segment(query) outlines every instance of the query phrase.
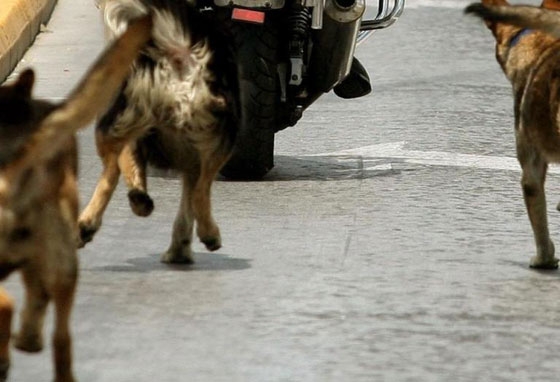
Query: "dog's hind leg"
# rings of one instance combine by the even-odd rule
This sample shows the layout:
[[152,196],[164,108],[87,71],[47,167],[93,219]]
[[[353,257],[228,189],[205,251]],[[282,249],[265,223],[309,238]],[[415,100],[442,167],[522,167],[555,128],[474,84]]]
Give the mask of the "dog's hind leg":
[[123,142],[107,142],[102,132],[96,131],[96,137],[98,152],[103,164],[103,171],[92,196],[88,204],[80,216],[78,224],[80,232],[80,241],[79,246],[82,247],[93,239],[93,237],[100,227],[102,222],[102,216],[118,183],[120,175],[120,170],[118,161],[121,152],[124,146]]
[[0,288],[0,381],[6,381],[10,363],[9,350],[9,344],[11,333],[11,325],[13,314],[13,302],[12,300],[3,288]]
[[198,176],[198,171],[196,170],[183,174],[182,188],[183,187],[179,211],[174,222],[171,244],[168,250],[161,256],[161,261],[165,263],[193,263],[192,250],[191,248],[194,224],[193,209],[192,204],[193,188]]
[[193,205],[193,211],[197,226],[197,235],[204,244],[208,250],[213,251],[218,250],[221,246],[221,238],[219,228],[212,215],[211,204],[211,187],[219,171],[228,160],[229,154],[219,148],[213,152],[201,152],[200,157],[200,175],[194,188],[192,201]]
[[136,142],[131,140],[123,149],[119,157],[119,166],[129,190],[128,195],[129,203],[132,210],[137,216],[145,217],[150,215],[154,209],[154,205],[153,201],[147,192],[146,169],[147,164],[145,158],[142,158],[136,147]]
[[536,245],[536,255],[531,260],[530,265],[533,268],[546,269],[554,269],[558,268],[558,259],[554,256],[555,250],[553,243],[550,238],[547,219],[545,192],[544,186],[548,164],[537,150],[519,141],[518,138],[517,151],[518,158],[522,168],[522,178],[521,182],[524,200],[533,232]]

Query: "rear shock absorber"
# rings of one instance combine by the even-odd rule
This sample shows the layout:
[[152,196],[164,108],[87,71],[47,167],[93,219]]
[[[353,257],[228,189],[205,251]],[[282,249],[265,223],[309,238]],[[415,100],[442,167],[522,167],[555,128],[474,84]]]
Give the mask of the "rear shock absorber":
[[310,41],[309,34],[312,16],[311,11],[296,2],[290,10],[290,14],[287,19],[288,25],[288,29],[290,32],[289,46],[290,66],[291,66],[289,80],[290,85],[298,86],[302,84],[303,78],[305,74],[305,69],[307,61],[307,56],[308,49],[307,45]]

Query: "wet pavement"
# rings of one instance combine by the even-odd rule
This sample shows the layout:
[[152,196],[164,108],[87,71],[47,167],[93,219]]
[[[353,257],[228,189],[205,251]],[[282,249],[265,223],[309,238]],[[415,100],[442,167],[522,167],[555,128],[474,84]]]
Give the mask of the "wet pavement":
[[[514,149],[511,90],[494,59],[492,36],[482,23],[461,14],[468,1],[409,0],[401,20],[361,45],[357,55],[372,75],[373,94],[350,102],[328,94],[310,109],[299,124],[278,134],[276,166],[263,182],[216,182],[214,190],[214,211],[222,230],[224,248],[210,255],[197,242],[194,266],[169,266],[159,263],[159,253],[166,249],[179,198],[179,179],[152,176],[148,183],[157,208],[148,219],[136,218],[129,210],[124,186],[117,189],[97,238],[80,252],[81,276],[73,318],[76,375],[81,382],[106,381],[361,381],[557,381],[560,367],[555,355],[560,352],[560,273],[530,271],[527,264],[535,249],[522,200]],[[103,46],[101,20],[90,0],[60,0],[51,22],[20,66],[34,65],[38,72],[38,95],[52,99],[62,99]],[[36,356],[14,352],[11,382],[49,381],[51,373],[50,350]],[[81,190],[84,203],[91,194],[100,169],[90,129],[81,133]],[[560,197],[560,178],[556,168],[547,183],[551,231],[558,242],[560,215],[554,208]],[[11,277],[7,288],[22,302],[19,278]]]

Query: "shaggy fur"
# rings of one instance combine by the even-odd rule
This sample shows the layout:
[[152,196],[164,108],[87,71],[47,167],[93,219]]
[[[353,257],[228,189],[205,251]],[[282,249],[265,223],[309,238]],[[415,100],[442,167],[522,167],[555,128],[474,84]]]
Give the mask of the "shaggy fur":
[[[482,4],[469,7],[467,11],[486,18],[486,24],[496,38],[496,58],[513,87],[515,120],[515,131],[517,155],[522,169],[522,190],[536,245],[536,256],[531,259],[530,267],[546,269],[556,269],[558,264],[553,243],[550,238],[548,226],[544,185],[548,164],[560,161],[560,41],[550,35],[534,29],[528,30],[509,24],[509,19],[504,16],[491,16],[499,14],[515,14],[514,23],[524,20],[533,28],[550,30],[548,20],[558,12],[554,10],[534,9],[527,13],[521,8],[510,7],[506,0],[483,0]],[[557,7],[557,1],[544,1],[543,6]]]
[[153,40],[136,62],[130,75],[118,98],[109,111],[99,122],[96,129],[97,148],[103,163],[103,172],[89,204],[80,216],[80,226],[82,245],[91,240],[101,225],[102,217],[122,172],[129,190],[129,200],[133,212],[140,216],[147,216],[152,212],[153,202],[147,192],[146,167],[148,163],[161,168],[177,170],[183,177],[182,197],[169,248],[161,257],[164,262],[191,263],[192,259],[191,245],[194,224],[196,220],[198,237],[210,251],[221,247],[220,231],[211,214],[210,191],[214,178],[230,156],[236,131],[237,95],[237,74],[232,53],[228,43],[229,37],[220,25],[184,1],[168,0],[106,0],[101,3],[108,36],[118,36],[132,18],[151,12],[154,16],[154,33]]
[[[140,48],[149,40],[152,20],[148,17],[132,24],[130,28],[98,61],[64,103],[57,105],[31,98],[34,75],[31,70],[24,71],[13,84],[0,87],[0,280],[20,269],[26,292],[26,300],[22,311],[20,332],[15,339],[15,346],[23,351],[36,352],[43,348],[43,322],[46,309],[50,299],[54,301],[56,317],[53,339],[55,374],[56,382],[73,382],[69,321],[78,274],[76,250],[78,207],[77,178],[77,150],[74,132],[88,124],[109,106],[129,71],[130,63],[136,58]],[[5,380],[9,365],[8,347],[13,307],[11,299],[0,288],[0,380]]]

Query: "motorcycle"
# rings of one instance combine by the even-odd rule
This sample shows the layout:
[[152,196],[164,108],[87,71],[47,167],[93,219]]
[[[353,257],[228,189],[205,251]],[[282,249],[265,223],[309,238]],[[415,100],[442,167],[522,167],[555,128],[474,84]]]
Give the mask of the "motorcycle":
[[200,9],[212,12],[231,28],[234,47],[237,53],[241,112],[236,143],[232,157],[221,171],[222,176],[232,179],[255,180],[263,177],[274,165],[274,139],[277,132],[296,124],[305,110],[323,94],[332,90],[341,98],[358,98],[372,91],[368,73],[354,56],[355,47],[370,36],[372,31],[388,27],[394,23],[403,11],[405,0],[377,0],[377,15],[371,19],[364,19],[366,7],[365,0],[203,0]]

